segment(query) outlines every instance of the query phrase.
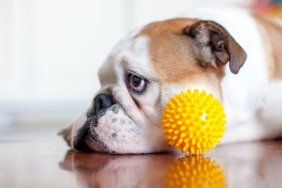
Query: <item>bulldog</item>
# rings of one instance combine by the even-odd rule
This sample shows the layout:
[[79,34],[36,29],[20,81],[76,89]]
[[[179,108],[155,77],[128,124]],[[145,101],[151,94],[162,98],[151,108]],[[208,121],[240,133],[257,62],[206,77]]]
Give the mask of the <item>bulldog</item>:
[[163,135],[160,121],[163,108],[170,98],[181,91],[197,88],[211,93],[223,103],[227,118],[227,126],[225,134],[220,144],[276,138],[282,135],[282,106],[281,102],[282,90],[282,42],[282,28],[278,21],[267,16],[245,10],[232,8],[203,8],[189,12],[181,18],[177,18],[151,23],[130,33],[127,37],[116,45],[98,72],[101,85],[101,89],[97,92],[90,107],[80,118],[67,128],[63,129],[60,133],[71,147],[75,150],[125,154],[152,153],[172,150]]

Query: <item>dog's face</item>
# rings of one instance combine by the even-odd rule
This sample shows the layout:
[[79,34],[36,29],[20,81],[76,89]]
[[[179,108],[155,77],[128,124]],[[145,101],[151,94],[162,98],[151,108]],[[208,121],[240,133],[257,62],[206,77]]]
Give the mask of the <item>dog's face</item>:
[[96,95],[90,108],[72,127],[71,131],[67,129],[63,131],[65,138],[75,150],[89,150],[113,153],[146,153],[166,151],[170,149],[163,135],[160,123],[162,110],[169,98],[182,90],[197,88],[202,89],[214,94],[217,98],[221,99],[221,82],[225,73],[225,65],[229,62],[230,71],[237,74],[246,59],[245,52],[226,30],[216,22],[191,19],[176,19],[153,23],[132,34],[118,44],[113,50],[99,71],[99,78],[102,86]]

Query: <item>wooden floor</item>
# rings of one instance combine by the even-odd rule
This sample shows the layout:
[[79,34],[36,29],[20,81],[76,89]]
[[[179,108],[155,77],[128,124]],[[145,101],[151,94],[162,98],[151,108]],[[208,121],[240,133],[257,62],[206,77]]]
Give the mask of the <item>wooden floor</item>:
[[247,143],[227,145],[218,147],[211,152],[203,156],[178,156],[170,153],[146,155],[110,155],[83,153],[69,151],[67,146],[56,134],[57,130],[53,129],[40,129],[36,128],[30,129],[26,128],[18,129],[12,129],[0,130],[0,187],[5,188],[24,187],[22,188],[61,187],[99,187],[103,188],[150,187],[193,187],[235,187],[242,188],[246,187],[250,188],[269,187],[282,187],[282,141],[274,141]]

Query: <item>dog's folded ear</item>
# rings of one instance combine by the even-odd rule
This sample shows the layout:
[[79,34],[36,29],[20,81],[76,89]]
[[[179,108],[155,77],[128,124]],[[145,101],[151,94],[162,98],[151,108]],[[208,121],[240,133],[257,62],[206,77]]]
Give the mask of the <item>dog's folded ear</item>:
[[72,137],[71,133],[72,131],[72,127],[73,125],[72,124],[67,127],[62,129],[58,132],[58,135],[61,135],[69,146],[71,146],[71,141]]
[[198,59],[200,60],[202,65],[209,63],[215,63],[217,66],[224,65],[229,61],[229,66],[232,73],[237,74],[244,63],[247,57],[246,53],[243,49],[228,32],[224,27],[213,21],[200,21],[190,26],[185,27],[183,31],[185,35],[187,35],[193,38],[194,45],[196,49],[194,50]]
[[58,132],[58,135],[61,135],[66,142],[72,149],[77,150],[88,150],[88,148],[86,144],[85,143],[85,137],[89,128],[92,118],[89,118],[89,120],[85,114],[82,114],[77,120],[71,123],[65,128]]

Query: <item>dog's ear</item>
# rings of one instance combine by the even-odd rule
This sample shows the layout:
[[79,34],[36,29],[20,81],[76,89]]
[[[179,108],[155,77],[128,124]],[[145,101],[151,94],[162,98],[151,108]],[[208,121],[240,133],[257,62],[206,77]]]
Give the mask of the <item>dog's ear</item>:
[[61,135],[69,146],[71,146],[71,141],[72,137],[71,133],[72,131],[72,127],[73,125],[72,124],[68,126],[69,127],[64,128],[58,132],[58,135]]
[[211,21],[199,21],[192,25],[186,27],[183,31],[185,35],[192,37],[196,49],[194,50],[198,59],[200,60],[202,65],[208,64],[209,63],[213,63],[217,65],[217,66],[224,65],[229,61],[229,66],[232,73],[237,74],[244,63],[247,57],[246,53],[243,49],[235,40],[226,30],[225,28],[215,22]]
[[89,118],[89,120],[85,114],[82,114],[77,120],[71,123],[65,128],[58,132],[58,135],[61,135],[70,147],[75,150],[87,150],[89,149],[85,142],[85,136],[86,136],[89,129],[89,127],[92,122],[92,118]]

